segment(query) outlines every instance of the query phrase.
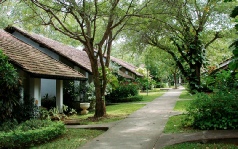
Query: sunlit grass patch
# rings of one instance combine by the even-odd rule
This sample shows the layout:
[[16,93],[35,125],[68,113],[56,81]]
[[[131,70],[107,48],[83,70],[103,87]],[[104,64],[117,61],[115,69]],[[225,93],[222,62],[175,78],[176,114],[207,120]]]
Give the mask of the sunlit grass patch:
[[174,109],[176,111],[180,111],[185,112],[187,107],[189,106],[192,101],[193,100],[179,100],[181,101],[177,101],[175,106]]
[[96,119],[93,118],[94,114],[94,112],[90,112],[89,114],[85,115],[76,115],[69,117],[73,119],[78,119],[81,125],[96,124],[106,123],[115,121],[120,120],[125,118],[130,114],[139,109],[143,107],[146,104],[140,104],[126,103],[122,103],[120,104],[115,104],[107,106],[106,105],[107,115],[104,117],[103,117]]
[[143,92],[138,95],[140,95],[144,96],[143,97],[142,101],[139,102],[150,102],[159,97],[163,95],[166,91],[162,90],[164,91],[154,92],[148,92],[148,96],[147,97],[147,92]]
[[[183,115],[178,115],[170,117],[167,123],[166,124],[166,125],[163,132],[166,133],[176,133],[191,132],[196,132],[200,130],[196,130],[190,127],[184,127],[184,122],[186,115],[182,114]],[[186,123],[188,123],[187,121]]]
[[192,94],[185,90],[184,89],[179,97],[179,99],[195,99],[196,98],[196,94]]

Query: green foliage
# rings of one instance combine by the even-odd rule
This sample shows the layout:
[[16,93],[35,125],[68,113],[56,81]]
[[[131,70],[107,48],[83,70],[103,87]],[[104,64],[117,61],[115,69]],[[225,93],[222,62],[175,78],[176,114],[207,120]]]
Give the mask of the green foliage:
[[143,96],[136,95],[138,96],[132,96],[124,98],[119,98],[119,99],[115,101],[110,101],[113,102],[121,103],[124,102],[131,102],[142,101],[143,100]]
[[8,63],[8,58],[3,54],[1,50],[0,51],[0,84],[1,88],[0,93],[0,121],[4,122],[10,119],[15,119],[19,122],[20,122],[33,118],[37,117],[38,108],[37,107],[34,102],[34,99],[29,98],[25,97],[24,102],[20,100],[21,96],[20,95],[20,80],[18,75],[12,64]]
[[0,94],[0,121],[4,121],[12,117],[12,111],[13,107],[17,105],[20,98],[20,84],[19,77],[16,71],[13,66],[13,65],[8,62],[8,58],[4,55],[2,51],[0,49],[0,87],[1,85]]
[[193,100],[179,100],[181,101],[177,101],[175,106],[174,109],[174,110],[179,111],[186,111],[186,108],[189,106],[192,101]]
[[20,123],[27,120],[31,119],[38,118],[39,114],[39,109],[37,105],[35,104],[35,100],[32,98],[24,98],[24,103],[23,101],[19,101],[19,102],[20,103],[15,106],[13,106],[12,114],[12,118],[16,119],[19,123]]
[[28,120],[22,123],[18,126],[17,130],[26,131],[39,129],[41,128],[50,126],[52,123],[52,122],[47,120],[43,120],[31,119],[32,120]]
[[72,108],[70,108],[66,105],[63,105],[63,113],[60,113],[58,109],[59,108],[54,107],[48,110],[44,108],[41,108],[40,111],[40,119],[45,120],[50,120],[48,119],[55,120],[64,120],[69,116],[71,116],[77,114],[76,110]]
[[184,124],[184,120],[186,117],[186,115],[182,114],[183,115],[178,115],[172,116],[170,117],[166,124],[163,132],[166,133],[176,133],[189,132],[193,132],[198,130],[194,130],[188,127],[184,127],[183,122]]
[[105,132],[104,130],[83,129],[66,129],[66,133],[63,135],[51,141],[45,142],[47,143],[36,145],[38,146],[31,147],[31,149],[74,149],[78,148],[94,138]]
[[96,100],[95,89],[94,83],[92,81],[89,85],[89,82],[86,86],[87,90],[87,95],[89,100],[91,101],[92,99],[92,101]]
[[[70,81],[69,83],[65,85],[64,90],[64,95],[65,103],[66,105],[70,105],[72,102],[73,101],[78,101],[82,100],[85,101],[87,97],[86,98],[87,88],[86,89],[85,84],[83,83],[80,84],[75,82]],[[83,96],[81,100],[81,95]]]
[[213,94],[208,94],[202,93],[198,94],[196,99],[192,101],[190,105],[187,110],[188,111],[188,115],[187,119],[192,121],[192,126],[195,128],[206,130],[207,129],[234,129],[238,128],[238,95],[236,91],[237,90],[230,90],[229,92],[227,91],[220,90],[219,92],[211,93]]
[[[230,47],[233,51],[233,55],[234,55],[232,60],[229,66],[230,68],[231,69],[235,71],[236,73],[238,69],[238,39],[234,39],[236,40],[230,45]],[[237,24],[238,22],[237,18],[238,14],[238,6],[236,6],[233,10],[231,14],[230,13],[230,17],[237,19],[235,21]],[[235,28],[238,32],[238,24],[237,25],[236,23]],[[238,74],[236,76],[238,79]]]
[[[106,96],[106,101],[111,102],[113,102],[128,101],[136,99],[140,100],[140,97],[137,97],[138,93],[139,95],[138,86],[138,85],[134,83],[131,83],[127,82],[123,84],[122,84],[115,89],[112,93]],[[125,98],[129,98],[127,97],[133,97],[135,98],[127,99]]]
[[[222,19],[220,19],[226,12],[219,9],[224,4],[217,1],[208,1],[204,2],[196,1],[177,1],[176,5],[170,1],[162,1],[160,2],[156,1],[157,5],[156,6],[154,1],[153,5],[146,7],[146,14],[151,13],[154,19],[139,19],[135,21],[145,22],[137,25],[132,27],[134,28],[126,34],[133,39],[131,40],[137,40],[149,46],[157,47],[158,53],[160,49],[166,52],[171,56],[174,61],[176,65],[175,66],[179,67],[180,71],[188,82],[191,90],[200,90],[200,71],[203,66],[207,64],[207,50],[210,45],[217,39],[222,37],[222,33],[220,31],[223,29],[228,28],[226,24],[221,21]],[[230,21],[228,18],[223,17],[224,20]],[[232,9],[231,7],[227,7],[226,10]],[[192,13],[196,9],[197,14]]]
[[61,135],[66,132],[65,131],[65,127],[63,123],[59,122],[55,122],[38,120],[29,120],[31,121],[26,121],[26,122],[19,125],[16,129],[9,132],[1,132],[0,135],[0,148],[25,148],[31,146],[35,144],[46,142]]
[[[119,86],[119,83],[116,75],[115,74],[114,76],[115,70],[117,74],[118,71],[117,70],[116,71],[114,67],[112,68],[105,68],[105,71],[106,75],[105,73],[107,80],[106,88],[105,92],[105,96],[106,95],[110,94],[113,90]],[[99,71],[101,79],[102,80],[103,80],[103,76],[102,69],[100,66]]]
[[179,99],[195,99],[196,98],[196,94],[192,94],[185,90],[183,90],[179,97]]
[[144,77],[137,78],[136,82],[138,82],[141,90],[145,91],[146,89],[150,89],[149,90],[154,88],[156,85],[156,81],[151,78],[150,76],[150,72],[145,68],[138,68],[137,71],[142,74],[143,74]]
[[46,95],[42,97],[41,102],[41,106],[48,109],[48,110],[56,106],[56,97],[54,96],[55,97],[50,97],[47,93]]
[[50,120],[50,116],[49,112],[46,108],[42,107],[41,107],[39,111],[39,119],[44,120]]
[[17,120],[13,119],[14,120],[8,120],[2,123],[1,122],[0,128],[0,132],[9,132],[16,129],[18,124]]
[[238,87],[238,80],[234,77],[234,73],[228,70],[223,70],[221,71],[216,73],[212,75],[204,77],[202,82],[204,87],[211,91],[221,90],[225,91],[224,90],[228,91],[230,90]]
[[232,144],[228,143],[230,144],[216,143],[210,143],[212,144],[207,143],[203,144],[205,143],[191,143],[187,142],[185,143],[177,144],[165,147],[164,149],[237,149],[237,146],[233,144]]

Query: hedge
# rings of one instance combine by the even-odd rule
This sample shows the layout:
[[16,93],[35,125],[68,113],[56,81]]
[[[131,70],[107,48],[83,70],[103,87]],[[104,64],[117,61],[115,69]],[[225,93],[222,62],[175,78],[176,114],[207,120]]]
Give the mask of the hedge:
[[10,132],[1,132],[0,135],[0,148],[22,148],[47,141],[57,137],[62,134],[65,133],[65,125],[61,122],[53,122],[49,124],[49,126],[38,128],[39,129],[25,131],[17,129]]
[[116,103],[129,102],[142,101],[143,97],[144,96],[138,96],[140,95],[136,96],[132,96],[123,98],[117,98],[116,100],[116,98],[113,100],[111,100],[112,103]]

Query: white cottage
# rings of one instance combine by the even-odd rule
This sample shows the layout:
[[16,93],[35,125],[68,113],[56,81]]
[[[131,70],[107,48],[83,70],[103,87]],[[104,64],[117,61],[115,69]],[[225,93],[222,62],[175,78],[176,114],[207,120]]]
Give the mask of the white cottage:
[[41,106],[41,93],[44,89],[42,85],[44,79],[50,79],[54,81],[54,85],[56,98],[56,103],[58,108],[62,109],[63,103],[63,82],[67,80],[86,80],[85,76],[79,72],[71,68],[57,60],[56,60],[44,53],[30,45],[23,42],[12,35],[3,30],[0,30],[0,48],[4,54],[8,56],[10,61],[14,65],[23,81],[23,85],[22,96],[27,94],[35,99],[38,106]]
[[[45,53],[53,58],[62,62],[63,63],[85,75],[88,80],[89,83],[93,81],[92,78],[92,71],[91,64],[86,52],[67,45],[65,45],[59,42],[45,37],[34,33],[27,33],[29,32],[23,30],[16,27],[9,27],[5,29],[5,30],[10,33],[17,38],[28,44],[33,46],[37,49]],[[111,61],[117,64],[121,67],[118,73],[121,76],[128,79],[132,79],[132,80],[138,77],[142,77],[144,76],[136,71],[137,67],[134,66],[120,59],[111,56]],[[50,85],[50,84],[54,84],[54,80],[42,80],[42,86],[45,90],[42,91],[42,96],[46,95],[44,94],[50,94],[48,95],[54,96],[55,88]]]

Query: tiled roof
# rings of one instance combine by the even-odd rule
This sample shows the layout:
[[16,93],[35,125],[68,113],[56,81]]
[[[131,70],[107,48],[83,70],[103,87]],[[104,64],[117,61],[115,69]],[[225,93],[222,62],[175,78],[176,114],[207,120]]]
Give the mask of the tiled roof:
[[218,68],[217,68],[211,72],[211,74],[215,74],[217,72],[223,69],[227,69],[229,65],[232,60],[232,58],[228,59],[219,64]]
[[5,30],[12,31],[17,31],[31,39],[36,42],[48,48],[62,56],[65,57],[71,61],[82,67],[91,73],[92,72],[91,68],[91,64],[86,52],[84,51],[79,50],[73,47],[66,45],[63,44],[59,42],[43,36],[33,33],[28,33],[28,32],[23,30],[16,27],[9,27]]
[[[10,27],[5,30],[13,30],[17,31],[31,39],[38,43],[39,43],[61,55],[68,58],[69,60],[74,62],[78,65],[84,68],[90,72],[92,72],[91,68],[91,64],[86,52],[84,51],[79,50],[73,47],[66,45],[63,44],[59,42],[34,33],[31,33],[31,34],[26,31],[23,30],[16,27]],[[111,56],[111,60],[117,63],[123,67],[134,73],[135,75],[140,76],[144,76],[136,71],[136,69],[138,68],[122,60]]]
[[118,75],[122,76],[124,78],[130,79],[134,79],[132,76],[128,75],[125,73],[119,70],[118,73]]
[[52,58],[38,50],[28,45],[14,37],[10,34],[3,30],[0,30],[0,48],[3,52],[4,54],[8,56],[10,61],[30,74],[31,76],[36,77],[46,78],[61,79],[86,79],[83,75],[67,66],[60,62]]
[[140,76],[142,77],[143,75],[136,71],[137,67],[135,67],[135,66],[124,61],[120,59],[116,58],[112,56],[110,57],[111,61],[112,61],[118,64],[127,69],[135,74],[135,75]]

